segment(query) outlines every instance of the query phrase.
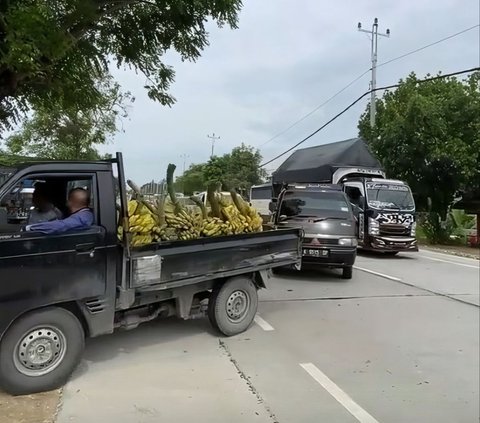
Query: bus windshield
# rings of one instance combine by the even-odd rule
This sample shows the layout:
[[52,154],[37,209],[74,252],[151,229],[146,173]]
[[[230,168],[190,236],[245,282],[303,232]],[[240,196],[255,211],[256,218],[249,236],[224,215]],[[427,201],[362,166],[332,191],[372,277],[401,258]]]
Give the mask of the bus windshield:
[[371,183],[367,183],[367,200],[369,206],[378,209],[408,210],[410,211],[415,209],[414,200],[410,189],[407,185],[397,184]]

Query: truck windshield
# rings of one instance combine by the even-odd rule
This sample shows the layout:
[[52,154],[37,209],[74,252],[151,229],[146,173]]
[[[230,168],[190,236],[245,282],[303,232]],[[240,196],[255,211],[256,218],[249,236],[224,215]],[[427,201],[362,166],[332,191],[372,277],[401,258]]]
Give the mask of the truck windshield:
[[286,192],[281,204],[280,215],[284,215],[288,217],[336,217],[348,219],[351,211],[343,193],[334,191],[330,192],[321,191],[315,192],[304,192],[293,191]]
[[367,183],[367,195],[368,205],[374,208],[379,209],[413,210],[414,210],[415,206],[412,194],[408,186],[399,184],[379,184]]

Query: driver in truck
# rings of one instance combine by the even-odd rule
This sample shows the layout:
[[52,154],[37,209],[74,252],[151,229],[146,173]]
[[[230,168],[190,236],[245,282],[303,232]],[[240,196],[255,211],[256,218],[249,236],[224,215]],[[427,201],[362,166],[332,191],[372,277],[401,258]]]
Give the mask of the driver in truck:
[[64,219],[30,225],[26,225],[25,231],[40,232],[46,234],[57,234],[66,232],[72,230],[79,230],[86,229],[93,225],[94,217],[92,212],[89,207],[90,201],[90,197],[88,191],[82,188],[75,188],[70,191],[68,198],[68,207],[70,212],[70,216]]
[[37,182],[34,187],[34,190],[32,198],[32,202],[35,208],[29,212],[28,225],[62,219],[62,214],[60,210],[53,205],[50,201],[46,183],[41,182]]

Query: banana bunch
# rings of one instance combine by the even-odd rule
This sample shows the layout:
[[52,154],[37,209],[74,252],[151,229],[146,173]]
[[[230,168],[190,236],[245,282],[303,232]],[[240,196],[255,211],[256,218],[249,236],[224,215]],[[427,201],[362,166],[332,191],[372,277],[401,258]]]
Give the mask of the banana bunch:
[[148,234],[134,233],[131,239],[131,243],[130,245],[134,247],[139,246],[151,244],[154,240],[154,237],[150,234]]
[[174,229],[179,240],[190,240],[199,238],[201,233],[202,225],[202,218],[201,214],[190,211],[190,212],[182,208],[178,213],[166,213],[165,217],[167,226]]
[[219,236],[224,234],[224,226],[225,224],[222,219],[215,217],[209,217],[203,220],[200,233],[204,237],[208,237]]
[[235,234],[239,234],[245,232],[248,228],[248,223],[246,218],[238,209],[234,204],[231,204],[226,206],[222,206],[221,211],[222,214],[225,218],[225,222],[224,231],[225,235]]
[[259,232],[263,230],[263,220],[257,210],[252,207],[239,196],[237,194],[235,191],[231,191],[231,196],[236,208],[240,213],[245,224],[244,228],[244,232]]
[[[157,242],[161,240],[164,233],[164,228],[160,227],[155,216],[152,213],[148,207],[141,203],[133,199],[128,202],[129,221],[128,219],[129,227],[129,231],[132,235],[130,244],[133,246],[140,246],[149,244],[153,242]],[[123,234],[123,228],[119,231],[118,235]]]

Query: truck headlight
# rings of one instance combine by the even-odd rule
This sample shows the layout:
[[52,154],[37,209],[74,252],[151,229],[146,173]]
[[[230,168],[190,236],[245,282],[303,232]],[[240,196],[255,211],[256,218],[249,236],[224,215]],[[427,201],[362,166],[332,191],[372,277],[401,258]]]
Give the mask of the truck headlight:
[[410,231],[410,235],[413,237],[417,236],[416,235],[416,222],[413,222],[411,225]]
[[379,235],[380,231],[380,226],[378,221],[370,217],[368,219],[368,231],[369,235]]
[[356,238],[341,238],[338,240],[338,244],[342,246],[349,246],[356,247],[358,243]]

